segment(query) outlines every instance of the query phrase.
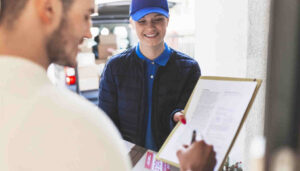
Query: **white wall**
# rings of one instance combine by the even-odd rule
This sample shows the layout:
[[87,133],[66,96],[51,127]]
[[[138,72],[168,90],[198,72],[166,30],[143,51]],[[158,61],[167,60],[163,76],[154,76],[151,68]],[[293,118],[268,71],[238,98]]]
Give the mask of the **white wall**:
[[242,161],[244,170],[249,170],[249,146],[254,137],[263,136],[263,127],[265,95],[266,69],[268,46],[269,12],[270,6],[270,0],[254,0],[250,1],[246,0],[196,0],[195,11],[196,21],[196,39],[195,58],[199,63],[202,71],[202,75],[213,75],[220,76],[241,77],[258,78],[263,79],[264,83],[260,91],[250,112],[247,120],[230,154],[230,158],[231,162],[235,162]]
[[204,75],[240,76],[244,76],[246,72],[246,67],[247,47],[247,21],[248,15],[247,0],[209,0],[211,1],[203,0],[196,0],[196,29],[197,27],[196,36],[196,47],[195,58],[199,61]]
[[[245,147],[245,159],[249,164],[250,156],[251,152],[249,147],[251,142],[253,142],[253,139],[259,136],[263,136],[264,128],[265,101],[266,86],[267,62],[268,50],[270,17],[271,0],[248,0],[248,41],[247,46],[247,70],[246,77],[259,78],[263,78],[263,83],[258,94],[254,103],[250,114],[245,125],[246,132]],[[249,165],[246,165],[246,170],[249,170]]]

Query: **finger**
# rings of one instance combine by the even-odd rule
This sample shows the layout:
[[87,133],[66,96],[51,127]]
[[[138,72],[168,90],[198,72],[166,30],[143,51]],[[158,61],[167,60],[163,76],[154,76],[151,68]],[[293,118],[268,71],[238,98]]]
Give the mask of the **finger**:
[[200,144],[206,146],[207,146],[209,145],[205,142],[206,141],[202,139],[202,140],[199,141]]
[[213,146],[211,146],[212,148],[212,152],[215,156],[216,153]]
[[186,124],[186,119],[184,114],[182,113],[180,113],[179,118],[180,118],[180,122],[184,124]]
[[182,124],[183,123],[185,125],[187,123],[185,118],[181,118],[180,120]]
[[183,151],[182,149],[179,149],[176,153],[177,156],[180,161]]
[[206,142],[203,140],[199,140],[201,141],[196,141],[198,145],[203,146],[207,146]]
[[188,146],[190,145],[184,144],[181,146],[180,147],[178,151],[181,151],[183,153],[188,150],[186,149],[190,147]]
[[217,162],[216,158],[214,158],[213,161],[213,168],[214,168]]
[[181,123],[186,124],[186,119],[184,114],[184,110],[182,110],[179,112],[183,115],[180,115],[181,119],[180,120]]
[[186,124],[186,119],[183,113],[181,112],[176,112],[173,119],[175,121],[173,122],[178,122],[179,121],[184,124]]
[[216,153],[213,149],[212,155],[215,159],[216,156]]
[[[214,159],[212,160],[216,162],[216,154],[214,150],[211,152],[210,151],[209,158]],[[213,163],[214,163],[214,162],[213,161]]]
[[183,114],[180,112],[176,112],[173,117],[174,122],[176,122],[180,121],[180,116]]
[[207,145],[208,148],[206,148],[210,151],[209,152],[213,153],[213,146],[211,145]]
[[184,114],[181,112],[177,112],[176,116],[177,114],[176,118],[177,117],[176,119],[185,125],[186,124],[186,120]]
[[211,160],[209,164],[209,170],[214,170],[215,167],[217,162],[215,158],[214,160]]

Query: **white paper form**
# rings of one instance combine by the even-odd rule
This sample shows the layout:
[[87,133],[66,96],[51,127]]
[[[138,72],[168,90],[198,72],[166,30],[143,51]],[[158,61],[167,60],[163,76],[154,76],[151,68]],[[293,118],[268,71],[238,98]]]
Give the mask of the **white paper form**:
[[200,79],[197,84],[193,94],[192,99],[186,113],[187,125],[180,124],[167,143],[159,154],[159,158],[178,164],[178,160],[176,156],[176,151],[184,144],[190,144],[193,130],[197,130],[197,140],[200,140],[201,135],[207,144],[212,144],[216,153],[217,162],[215,170],[218,170],[231,144],[253,95],[254,92],[257,85],[257,81],[238,81],[214,80]]

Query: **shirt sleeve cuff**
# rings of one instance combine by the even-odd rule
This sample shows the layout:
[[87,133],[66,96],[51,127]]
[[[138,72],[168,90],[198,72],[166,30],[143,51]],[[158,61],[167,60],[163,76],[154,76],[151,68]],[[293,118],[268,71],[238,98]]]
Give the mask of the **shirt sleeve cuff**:
[[174,122],[173,118],[175,114],[176,113],[181,111],[184,109],[176,109],[171,113],[170,118],[170,130],[172,130],[175,126],[175,125],[178,123]]

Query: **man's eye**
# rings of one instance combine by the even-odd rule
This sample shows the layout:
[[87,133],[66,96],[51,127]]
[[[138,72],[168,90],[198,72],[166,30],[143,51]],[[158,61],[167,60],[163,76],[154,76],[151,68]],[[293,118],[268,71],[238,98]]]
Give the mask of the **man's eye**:
[[158,18],[153,21],[155,22],[159,22],[163,21],[163,18]]
[[140,24],[144,24],[145,22],[145,20],[139,20],[138,23]]

